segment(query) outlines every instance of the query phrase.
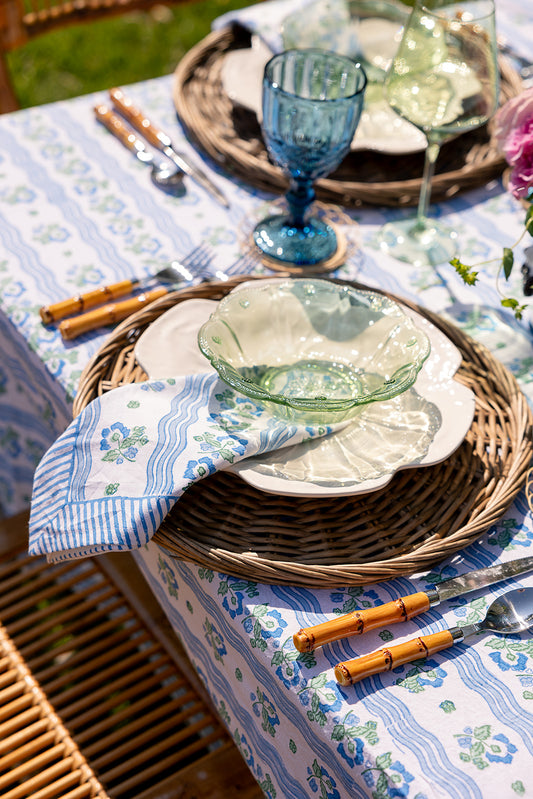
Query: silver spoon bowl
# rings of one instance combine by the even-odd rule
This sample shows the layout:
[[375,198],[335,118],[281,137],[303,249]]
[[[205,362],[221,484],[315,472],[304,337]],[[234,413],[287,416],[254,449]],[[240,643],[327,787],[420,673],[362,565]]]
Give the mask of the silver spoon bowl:
[[120,117],[104,104],[100,104],[94,108],[96,117],[115,137],[143,163],[151,167],[151,178],[154,185],[167,192],[176,195],[181,195],[186,191],[183,183],[184,173],[180,168],[166,160],[160,162],[156,162],[154,154],[146,148],[145,144],[135,133],[132,129],[128,127]]
[[457,640],[463,640],[480,632],[493,632],[501,634],[513,634],[525,631],[533,626],[533,588],[513,589],[502,595],[492,602],[488,609],[485,617],[481,622],[459,628],[451,628],[452,635],[455,630],[459,630],[461,635]]
[[421,660],[481,632],[491,632],[505,635],[520,633],[533,627],[533,588],[513,589],[499,597],[489,606],[485,617],[481,622],[461,627],[453,627],[447,630],[419,637],[336,665],[334,671],[337,682],[343,686],[348,686],[369,676],[391,670],[401,665],[417,660]]
[[177,167],[165,162],[156,163],[152,154],[147,151],[137,151],[137,157],[144,163],[151,165],[151,181],[158,187],[171,194],[180,194],[184,193],[184,186],[183,181],[184,173]]

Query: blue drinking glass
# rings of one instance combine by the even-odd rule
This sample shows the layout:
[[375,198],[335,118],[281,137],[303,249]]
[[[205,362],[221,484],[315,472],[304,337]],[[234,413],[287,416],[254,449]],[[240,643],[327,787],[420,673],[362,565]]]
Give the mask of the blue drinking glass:
[[270,216],[257,225],[253,234],[256,245],[268,256],[278,261],[300,265],[312,265],[328,259],[337,251],[337,241],[334,229],[327,222],[307,213],[315,197],[313,182],[335,170],[349,150],[361,114],[367,77],[361,65],[347,57],[327,51],[311,50],[289,50],[274,56],[266,65],[263,80],[262,106],[263,110],[262,132],[270,156],[290,178],[290,184],[286,198],[289,210],[287,215]]

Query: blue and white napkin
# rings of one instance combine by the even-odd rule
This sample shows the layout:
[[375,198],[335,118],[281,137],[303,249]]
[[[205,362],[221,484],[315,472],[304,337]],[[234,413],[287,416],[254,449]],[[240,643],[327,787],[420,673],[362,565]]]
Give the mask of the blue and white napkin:
[[348,55],[355,55],[358,51],[356,31],[351,22],[351,15],[347,0],[267,0],[247,7],[226,13],[213,21],[212,29],[217,30],[236,23],[260,37],[273,53],[281,52],[285,49],[308,47],[316,47],[334,51]]
[[268,410],[233,390],[211,372],[124,386],[93,400],[72,423],[46,454],[36,470],[30,519],[29,553],[46,554],[51,561],[88,556],[112,550],[132,550],[146,544],[180,496],[189,485],[244,458],[301,442],[331,432],[331,427],[289,424],[273,416]]

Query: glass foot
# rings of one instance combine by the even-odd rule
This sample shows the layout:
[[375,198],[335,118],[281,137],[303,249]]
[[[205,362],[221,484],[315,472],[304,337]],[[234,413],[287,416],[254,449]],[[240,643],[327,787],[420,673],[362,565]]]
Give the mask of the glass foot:
[[281,262],[299,265],[312,265],[327,260],[337,251],[337,238],[334,230],[328,223],[316,218],[309,219],[303,227],[295,227],[285,216],[271,216],[261,221],[255,228],[253,234],[254,241],[261,251],[270,258]]
[[416,220],[409,219],[388,223],[382,228],[378,236],[378,241],[380,248],[398,260],[408,262],[415,266],[426,265],[437,265],[446,263],[456,254],[457,248],[456,242],[457,234],[451,229],[431,219],[426,221],[426,227],[422,228],[417,227]]

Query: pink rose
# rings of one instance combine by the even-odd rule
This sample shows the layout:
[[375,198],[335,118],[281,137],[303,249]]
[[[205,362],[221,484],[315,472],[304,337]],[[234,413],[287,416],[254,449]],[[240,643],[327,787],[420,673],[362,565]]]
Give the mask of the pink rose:
[[506,102],[497,112],[494,117],[493,124],[493,134],[500,149],[504,152],[505,141],[514,130],[521,128],[525,125],[530,124],[533,119],[533,87],[523,91],[517,96]]
[[508,190],[518,199],[528,199],[528,190],[533,187],[533,138],[530,138],[523,150],[520,158],[515,161],[512,165],[512,169],[509,177]]
[[503,152],[508,163],[513,165],[522,158],[533,142],[533,116],[518,127],[513,129],[508,135],[503,144]]
[[494,118],[493,135],[508,164],[512,167],[508,187],[509,191],[519,199],[527,199],[529,190],[533,185],[533,88],[529,88],[510,100],[498,110]]

